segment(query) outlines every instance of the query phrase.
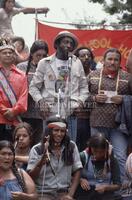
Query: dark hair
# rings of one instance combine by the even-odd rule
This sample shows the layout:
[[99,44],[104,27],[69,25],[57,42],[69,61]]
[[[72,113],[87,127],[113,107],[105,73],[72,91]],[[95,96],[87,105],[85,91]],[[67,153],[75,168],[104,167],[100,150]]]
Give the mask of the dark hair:
[[41,40],[36,40],[32,45],[30,49],[30,53],[28,61],[28,65],[26,73],[27,75],[30,70],[30,64],[32,60],[32,54],[39,50],[43,49],[44,50],[47,52],[47,56],[49,51],[48,45],[45,41]]
[[[1,7],[5,9],[6,3],[8,0],[2,0],[1,5]],[[15,0],[13,0],[14,2],[15,5]]]
[[15,150],[12,143],[8,141],[4,140],[1,140],[0,143],[0,150],[1,150],[6,147],[7,148],[9,148],[12,152],[14,156],[14,159],[12,165],[12,169],[13,173],[17,179],[19,184],[21,187],[23,192],[24,192],[28,191],[26,190],[26,186],[24,181],[17,168],[15,164]]
[[75,54],[78,58],[79,56],[79,52],[80,50],[87,49],[90,53],[90,57],[91,55],[92,60],[94,60],[94,55],[91,49],[85,46],[82,46],[78,48],[74,51],[74,56]]
[[24,49],[25,45],[25,41],[23,37],[19,37],[17,36],[12,38],[12,42],[13,44],[18,41],[20,41],[21,42],[23,47],[22,50]]
[[88,142],[88,147],[93,148],[101,149],[108,150],[109,146],[109,143],[104,136],[100,133],[101,134],[97,134],[93,136],[92,135]]
[[90,137],[92,138],[90,138],[88,143],[89,151],[89,157],[92,153],[91,147],[92,148],[105,150],[103,151],[107,151],[105,153],[105,158],[107,169],[109,169],[108,159],[109,157],[109,143],[105,137],[100,133],[101,134],[97,134]]
[[106,50],[103,56],[104,60],[106,58],[107,54],[111,52],[111,53],[115,53],[119,54],[119,59],[121,63],[121,55],[120,51],[116,48],[110,48]]
[[[65,147],[63,152],[62,159],[66,165],[72,165],[73,163],[74,158],[73,157],[74,145],[75,144],[70,141],[70,137],[67,134],[67,129],[66,132],[61,144],[62,145]],[[49,128],[46,126],[50,123],[55,122],[62,122],[66,123],[67,126],[67,122],[64,119],[55,117],[51,118],[53,117],[49,118],[46,122],[46,124],[45,133],[43,134],[42,143],[42,149],[43,147],[43,142],[46,135],[50,135],[49,146],[49,152],[51,152],[53,143],[52,132],[53,132],[53,128]],[[44,149],[41,150],[44,151]]]
[[87,49],[89,51],[91,58],[90,63],[89,61],[90,68],[91,70],[95,70],[96,68],[96,62],[94,60],[94,55],[91,49],[85,46],[82,46],[78,48],[74,51],[74,55],[78,57],[79,57],[79,51],[85,49]]
[[25,122],[22,122],[18,124],[15,128],[13,132],[13,141],[17,140],[16,139],[15,136],[16,138],[16,134],[19,129],[25,128],[30,138],[31,144],[32,147],[32,142],[33,130],[30,124],[29,124]]

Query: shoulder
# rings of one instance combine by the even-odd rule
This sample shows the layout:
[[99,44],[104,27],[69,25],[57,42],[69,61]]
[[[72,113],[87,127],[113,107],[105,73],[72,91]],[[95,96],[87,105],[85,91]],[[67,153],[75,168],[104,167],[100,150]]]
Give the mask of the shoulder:
[[28,64],[28,61],[23,61],[25,62],[22,62],[18,64],[17,63],[17,68],[24,72],[26,72]]
[[131,74],[126,71],[122,70],[119,71],[119,77],[120,75],[121,79],[129,80],[131,75],[129,75]]
[[31,149],[30,153],[34,153],[33,152],[39,155],[41,155],[42,154],[41,149],[41,143],[37,143],[39,144],[34,145]]
[[43,72],[43,74],[46,69],[47,68],[48,68],[51,63],[54,62],[55,58],[54,54],[53,56],[52,54],[51,56],[44,58],[40,60],[37,67],[36,72],[39,71]]
[[1,8],[0,9],[0,14],[3,13],[5,13],[5,9]]
[[92,76],[98,77],[100,75],[101,71],[101,69],[95,69],[97,70],[92,70],[89,75],[89,76],[93,77]]
[[25,74],[22,70],[18,69],[14,64],[12,67],[12,70],[17,74],[23,77],[25,76]]
[[35,184],[31,177],[29,175],[25,170],[20,169],[21,172],[20,172],[22,175],[27,189],[27,193],[29,194],[33,194],[36,195],[36,191]]
[[89,157],[88,148],[84,150],[85,151],[80,152],[80,158],[83,166],[85,166],[87,164]]

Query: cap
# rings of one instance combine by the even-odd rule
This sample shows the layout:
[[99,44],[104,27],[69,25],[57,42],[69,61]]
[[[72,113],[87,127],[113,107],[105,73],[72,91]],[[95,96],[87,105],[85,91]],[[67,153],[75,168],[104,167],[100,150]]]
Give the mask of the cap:
[[60,31],[56,37],[55,36],[54,43],[54,48],[57,49],[57,42],[61,39],[65,37],[69,37],[73,40],[74,46],[73,47],[73,51],[78,45],[78,40],[76,36],[72,33],[68,31],[61,31],[61,33]]
[[0,51],[6,49],[12,49],[10,50],[15,51],[15,47],[13,45],[10,41],[10,40],[4,38],[0,38]]

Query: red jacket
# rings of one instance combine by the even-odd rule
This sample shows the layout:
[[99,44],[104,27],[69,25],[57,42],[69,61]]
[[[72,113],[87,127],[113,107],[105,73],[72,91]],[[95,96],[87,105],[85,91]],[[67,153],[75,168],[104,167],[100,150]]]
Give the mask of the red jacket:
[[[6,108],[12,108],[13,113],[16,115],[14,116],[16,116],[26,111],[27,109],[27,103],[28,93],[27,78],[25,74],[21,71],[18,69],[17,69],[15,65],[12,65],[11,68],[11,72],[9,78],[8,76],[8,80],[14,91],[16,95],[17,99],[17,100],[16,104],[12,107],[11,106],[2,88],[0,86],[0,124],[8,124],[15,125],[19,122],[18,121],[16,117],[15,119],[10,121],[6,119],[3,115],[5,112]],[[0,66],[1,69],[3,67],[1,66]]]

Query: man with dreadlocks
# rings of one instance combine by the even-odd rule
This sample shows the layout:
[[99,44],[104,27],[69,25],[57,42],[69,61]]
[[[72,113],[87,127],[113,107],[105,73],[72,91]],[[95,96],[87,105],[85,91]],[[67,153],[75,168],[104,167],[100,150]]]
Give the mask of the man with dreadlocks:
[[27,169],[30,175],[35,181],[37,190],[39,194],[39,198],[45,200],[55,200],[53,199],[62,200],[72,200],[77,187],[79,182],[80,174],[80,170],[82,167],[78,150],[76,144],[72,141],[70,139],[67,133],[67,126],[64,120],[54,117],[56,118],[52,117],[47,120],[47,125],[44,136],[42,142],[36,145],[32,148],[29,156],[29,160]]
[[0,142],[0,200],[9,200],[13,199],[14,200],[16,199],[37,200],[37,195],[35,190],[35,186],[32,180],[28,174],[25,171],[17,169],[15,165],[15,152],[14,148],[10,142],[8,141],[3,140],[1,141]]

